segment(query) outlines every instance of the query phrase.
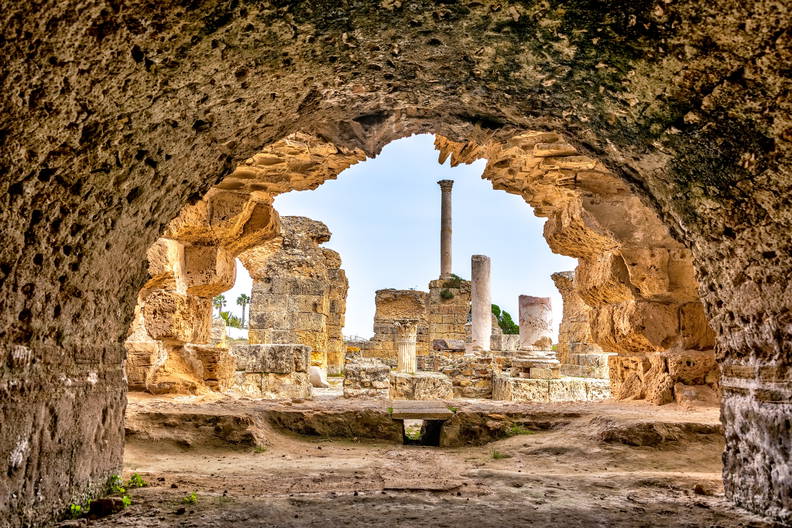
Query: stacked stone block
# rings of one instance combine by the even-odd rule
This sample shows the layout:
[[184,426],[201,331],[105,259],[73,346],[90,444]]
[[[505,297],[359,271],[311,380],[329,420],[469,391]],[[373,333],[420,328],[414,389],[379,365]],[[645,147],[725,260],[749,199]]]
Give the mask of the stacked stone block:
[[363,352],[364,357],[377,358],[388,365],[395,368],[397,364],[397,325],[398,321],[407,319],[416,321],[417,328],[416,343],[416,356],[424,356],[429,352],[430,346],[427,318],[427,306],[428,294],[422,291],[410,290],[382,289],[375,292],[375,303],[376,309],[374,323],[374,336],[368,342],[364,343]]
[[611,395],[608,380],[575,378],[563,378],[539,379],[515,377],[505,372],[496,371],[493,376],[492,399],[497,400],[528,402],[551,402],[574,401],[586,401],[608,399]]
[[254,279],[250,309],[249,343],[304,344],[312,349],[311,364],[328,369],[332,359],[332,372],[337,373],[343,369],[343,343],[342,332],[348,283],[337,252],[318,246],[330,239],[331,233],[324,224],[304,217],[283,217],[280,237],[268,243],[244,252],[240,258]]
[[429,284],[429,291],[427,305],[428,330],[430,343],[434,343],[435,340],[445,340],[464,341],[466,337],[466,326],[470,309],[470,281],[453,278],[433,280]]
[[343,385],[343,393],[345,398],[369,398],[388,399],[390,389],[390,367],[375,358],[362,358],[356,361],[347,362],[345,366],[345,373]]
[[234,391],[251,397],[273,399],[311,398],[311,390],[308,372],[310,364],[310,347],[300,344],[251,344],[249,345],[233,345],[230,350],[235,360],[235,370],[233,386]]
[[493,372],[500,368],[496,359],[492,355],[486,356],[466,356],[453,359],[439,369],[441,373],[451,379],[454,397],[459,398],[476,398],[485,399],[492,398],[492,388]]
[[446,375],[436,372],[421,372],[416,374],[412,374],[397,372],[390,372],[390,390],[389,395],[390,399],[415,400],[453,399],[454,395],[452,380]]

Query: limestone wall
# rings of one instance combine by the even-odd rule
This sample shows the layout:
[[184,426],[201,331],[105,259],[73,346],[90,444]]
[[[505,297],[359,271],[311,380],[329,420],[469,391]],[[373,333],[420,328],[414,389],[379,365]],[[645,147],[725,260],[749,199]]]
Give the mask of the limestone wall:
[[392,367],[396,366],[397,354],[395,340],[396,333],[395,322],[401,319],[414,319],[418,321],[417,328],[416,355],[423,356],[429,353],[431,346],[429,339],[429,320],[427,310],[429,294],[423,291],[411,290],[382,289],[375,292],[374,336],[368,341],[363,343],[362,352],[364,357],[381,359],[384,363]]
[[204,379],[204,373],[212,368],[206,361],[215,362],[205,354],[196,354],[190,344],[210,344],[212,322],[212,298],[233,286],[235,279],[235,256],[245,248],[262,243],[274,237],[279,229],[279,217],[271,206],[271,199],[249,193],[214,189],[195,204],[184,208],[178,217],[169,223],[163,235],[147,251],[149,278],[139,293],[133,321],[125,344],[127,355],[125,364],[129,389],[161,393],[196,393],[227,385],[212,378]]
[[427,304],[428,331],[430,344],[437,339],[466,341],[466,325],[470,308],[470,281],[453,278],[451,279],[441,279],[430,281]]
[[239,257],[253,278],[253,283],[250,308],[249,343],[275,343],[279,344],[298,343],[311,347],[311,364],[327,369],[331,358],[334,372],[341,371],[342,330],[344,318],[346,293],[348,285],[338,253],[319,246],[330,239],[331,233],[323,223],[303,217],[282,217],[280,236],[267,243],[244,251]]
[[559,337],[557,347],[557,357],[561,365],[560,369],[562,375],[579,377],[608,379],[609,375],[608,358],[612,353],[603,352],[599,345],[595,344],[591,332],[591,325],[590,318],[592,309],[584,303],[578,294],[574,283],[575,271],[553,273],[552,278],[562,297],[563,313],[559,329]]

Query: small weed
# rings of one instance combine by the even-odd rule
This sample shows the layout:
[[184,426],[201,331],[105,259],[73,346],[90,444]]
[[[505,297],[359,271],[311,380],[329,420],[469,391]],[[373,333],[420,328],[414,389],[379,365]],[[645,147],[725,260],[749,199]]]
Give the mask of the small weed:
[[405,436],[412,440],[420,440],[422,436],[421,426],[410,426],[405,428]]
[[394,411],[393,407],[388,407],[387,410],[388,414],[393,414],[393,409]]
[[[443,284],[443,288],[460,288],[463,280],[462,278],[452,273],[452,278],[447,280]],[[442,297],[442,291],[441,294]]]
[[76,504],[71,504],[69,508],[69,512],[72,519],[76,519],[86,514],[89,510],[90,502],[84,505]]
[[267,448],[263,446],[257,446],[253,449],[253,453],[257,454],[261,454],[266,452],[267,450]]
[[121,498],[124,509],[132,504],[132,500],[131,499],[128,495],[125,495]]
[[182,499],[182,502],[186,504],[197,504],[199,499],[198,498],[197,493],[193,492],[192,493],[186,496]]
[[108,481],[108,485],[109,493],[114,494],[126,494],[126,488],[125,488],[122,480],[119,476],[114,474],[115,475],[111,475]]
[[458,407],[448,407],[449,410],[453,413],[457,413],[458,409]]
[[513,424],[507,432],[507,436],[527,435],[536,434],[536,431],[529,429],[524,426],[520,424]]
[[495,450],[494,449],[491,453],[491,458],[495,460],[505,459],[512,458],[512,455]]
[[147,487],[148,483],[137,473],[133,473],[130,478],[127,484],[127,488],[138,488]]

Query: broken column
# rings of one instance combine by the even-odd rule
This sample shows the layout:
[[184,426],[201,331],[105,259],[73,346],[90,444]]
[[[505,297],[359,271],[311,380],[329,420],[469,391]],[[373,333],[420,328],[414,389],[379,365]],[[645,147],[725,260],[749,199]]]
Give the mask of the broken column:
[[552,314],[550,298],[536,297],[525,295],[519,295],[519,322],[520,350],[550,350],[552,346]]
[[470,353],[490,351],[490,342],[492,330],[492,316],[490,282],[491,271],[490,258],[484,255],[472,255],[471,260],[471,276],[472,280],[471,291],[471,310],[472,316]]
[[441,260],[441,270],[440,279],[446,279],[451,278],[452,274],[452,197],[451,193],[453,184],[453,180],[441,180],[437,182],[440,186],[441,190],[441,242],[440,246]]
[[395,321],[394,326],[396,330],[395,339],[398,360],[397,369],[398,372],[414,374],[417,369],[416,347],[417,335],[417,319],[403,319]]

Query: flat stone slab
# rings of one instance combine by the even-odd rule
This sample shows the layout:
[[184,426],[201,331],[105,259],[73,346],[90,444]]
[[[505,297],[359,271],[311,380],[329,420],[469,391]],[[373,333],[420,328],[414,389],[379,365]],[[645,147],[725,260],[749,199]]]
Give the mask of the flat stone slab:
[[560,366],[560,362],[556,359],[550,358],[516,358],[512,360],[512,365],[515,367],[529,368],[533,367],[550,368]]
[[230,352],[236,359],[236,370],[251,373],[263,373],[286,374],[294,372],[307,372],[310,364],[311,347],[300,344],[240,344],[231,346]]
[[388,403],[388,407],[392,409],[391,417],[398,420],[411,419],[434,420],[445,420],[450,418],[453,414],[445,402],[441,401],[421,400],[392,400]]

